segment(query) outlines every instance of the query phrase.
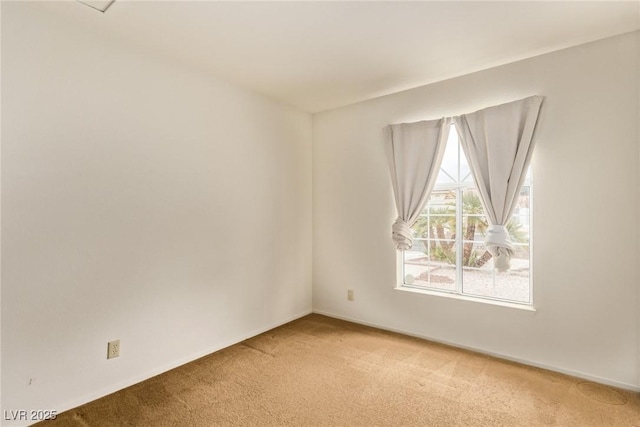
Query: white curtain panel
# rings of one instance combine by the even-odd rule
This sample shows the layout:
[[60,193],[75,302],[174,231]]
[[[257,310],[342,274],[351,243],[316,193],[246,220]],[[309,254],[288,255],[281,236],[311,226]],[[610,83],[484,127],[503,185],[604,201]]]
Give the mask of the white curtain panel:
[[410,227],[416,222],[427,201],[435,183],[443,158],[450,126],[449,120],[441,119],[411,123],[388,125],[384,130],[386,155],[388,159],[398,216],[392,227],[392,237],[398,250],[409,250],[413,244],[413,235]]
[[460,142],[466,155],[489,222],[485,243],[486,248],[493,256],[495,269],[502,272],[510,269],[510,260],[514,251],[506,227],[515,208],[531,157],[534,143],[534,133],[543,97],[533,96],[520,100],[484,109],[476,112],[452,118],[459,133]]

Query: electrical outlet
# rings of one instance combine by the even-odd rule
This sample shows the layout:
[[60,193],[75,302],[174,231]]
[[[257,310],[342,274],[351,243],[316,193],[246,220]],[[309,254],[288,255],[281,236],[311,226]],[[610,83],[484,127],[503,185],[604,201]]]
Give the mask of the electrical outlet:
[[115,341],[108,342],[107,360],[108,359],[119,357],[120,351],[120,340],[113,340]]
[[347,293],[347,297],[348,301],[354,301],[354,291],[350,289],[348,289]]

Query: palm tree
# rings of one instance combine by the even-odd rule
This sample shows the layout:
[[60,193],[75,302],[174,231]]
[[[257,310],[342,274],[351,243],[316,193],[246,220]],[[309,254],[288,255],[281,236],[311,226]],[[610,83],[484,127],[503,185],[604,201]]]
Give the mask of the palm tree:
[[[425,245],[424,254],[430,254],[432,260],[445,261],[455,265],[456,259],[454,248],[454,242],[444,240],[455,240],[456,236],[455,215],[455,202],[442,207],[430,207],[428,217],[421,217],[414,226],[417,236],[421,238],[427,238],[429,242],[429,249]],[[467,267],[481,267],[492,258],[491,253],[486,250],[481,254],[474,250],[474,242],[476,233],[483,234],[487,231],[488,225],[480,198],[476,191],[464,191],[462,199],[463,211],[465,218],[462,226],[464,243],[463,242],[462,266]],[[523,242],[527,241],[527,236],[519,223],[509,222],[506,227],[513,242]]]
[[455,231],[455,205],[446,205],[448,206],[438,208],[430,207],[428,217],[420,217],[413,228],[416,232],[416,237],[429,239],[429,251],[425,245],[424,253],[429,254],[439,260],[447,259],[451,259],[455,260],[455,255],[453,252],[454,241],[456,236]]
[[466,228],[463,221],[464,232],[463,257],[463,266],[471,266],[471,259],[473,252],[473,248],[476,231],[483,233],[486,231],[488,225],[485,218],[479,215],[484,215],[484,210],[480,198],[475,191],[465,191],[463,194],[463,213],[470,216],[466,216]]
[[[488,223],[484,214],[484,209],[479,196],[476,191],[468,191],[463,193],[463,212],[467,215],[471,215],[466,218],[467,222],[464,235],[465,242],[463,246],[463,266],[480,268],[493,257],[490,252],[486,250],[480,255],[473,249],[476,231],[481,234],[485,233],[488,227]],[[507,230],[512,241],[521,243],[527,241],[527,236],[523,229],[521,224],[509,221],[506,226]]]

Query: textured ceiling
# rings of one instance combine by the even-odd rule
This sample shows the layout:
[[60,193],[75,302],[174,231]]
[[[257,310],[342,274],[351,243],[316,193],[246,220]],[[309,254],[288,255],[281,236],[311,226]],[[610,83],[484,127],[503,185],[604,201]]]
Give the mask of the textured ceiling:
[[179,59],[223,79],[272,97],[310,112],[317,112],[414,87],[587,42],[640,29],[639,2],[550,1],[388,2],[303,2],[128,1],[118,0],[103,14],[76,2],[50,2],[42,6],[66,20],[142,48]]

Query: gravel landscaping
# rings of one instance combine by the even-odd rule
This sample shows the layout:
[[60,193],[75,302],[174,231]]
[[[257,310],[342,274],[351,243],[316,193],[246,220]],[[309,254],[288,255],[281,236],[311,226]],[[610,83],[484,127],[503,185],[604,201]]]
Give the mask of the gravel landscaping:
[[[492,260],[480,268],[463,268],[463,293],[481,296],[487,296],[511,301],[527,303],[530,299],[529,284],[529,258],[512,258],[510,271],[500,273],[493,269]],[[405,280],[413,278],[411,286],[455,291],[456,287],[456,271],[455,267],[445,262],[431,261],[422,252],[406,251],[405,255],[404,274]]]

